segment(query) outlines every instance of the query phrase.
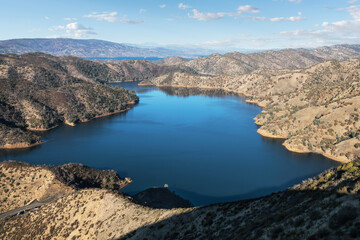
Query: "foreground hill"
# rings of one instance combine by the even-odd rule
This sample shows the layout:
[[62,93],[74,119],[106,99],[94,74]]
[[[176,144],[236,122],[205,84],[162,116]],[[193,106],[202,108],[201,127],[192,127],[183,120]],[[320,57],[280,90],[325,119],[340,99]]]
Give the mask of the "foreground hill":
[[341,62],[331,61],[318,64],[308,68],[295,70],[259,70],[252,73],[234,76],[228,75],[203,75],[178,72],[167,74],[141,83],[160,86],[218,88],[237,93],[246,95],[249,102],[256,103],[264,108],[263,113],[256,117],[256,124],[263,126],[257,131],[263,135],[269,137],[285,139],[284,145],[291,151],[300,152],[315,152],[339,161],[348,162],[360,156],[360,124],[359,120],[360,98],[360,60],[354,60]]
[[138,98],[133,91],[101,85],[96,83],[110,81],[117,79],[118,73],[105,65],[72,57],[64,57],[60,58],[40,53],[32,53],[21,55],[0,55],[0,148],[10,148],[27,147],[41,142],[40,137],[32,131],[46,130],[57,126],[62,123],[73,125],[79,122],[87,121],[93,118],[109,114],[127,110],[131,104],[137,103]]
[[[0,238],[5,239],[162,239],[355,239],[360,237],[360,194],[360,163],[358,159],[350,163],[341,165],[318,176],[284,191],[260,198],[193,208],[156,209],[135,204],[130,197],[109,189],[116,181],[125,182],[111,172],[107,175],[101,174],[106,180],[99,181],[110,184],[96,188],[74,188],[59,180],[48,167],[24,166],[23,164],[5,163],[0,163],[0,176],[3,182],[0,186],[0,200],[8,205],[1,210],[24,205],[30,200],[42,198],[47,193],[62,189],[61,195],[43,205],[39,209],[28,212],[22,215],[5,218],[0,220]],[[69,173],[78,168],[73,165],[69,168],[65,166],[57,167],[60,171]],[[82,174],[88,176],[89,181],[98,182],[95,172],[91,174]],[[89,169],[80,168],[80,172],[88,173]],[[82,181],[83,177],[76,178],[73,182]],[[80,176],[75,172],[73,176]],[[35,189],[41,189],[34,193]],[[9,207],[8,203],[14,204]]]
[[90,39],[83,40],[79,39],[59,38],[36,38],[32,39],[15,39],[0,41],[0,53],[9,53],[20,54],[34,52],[41,52],[57,56],[66,56],[89,57],[165,57],[179,55],[183,55],[182,51],[178,51],[162,48],[141,48],[123,44],[100,40]]

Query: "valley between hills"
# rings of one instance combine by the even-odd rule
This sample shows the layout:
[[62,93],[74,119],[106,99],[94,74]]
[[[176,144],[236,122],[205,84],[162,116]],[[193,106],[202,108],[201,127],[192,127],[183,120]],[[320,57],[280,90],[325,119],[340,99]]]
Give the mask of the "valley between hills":
[[260,126],[258,133],[267,137],[284,139],[284,145],[288,150],[298,152],[314,152],[343,163],[339,166],[284,191],[260,198],[200,207],[190,207],[187,202],[160,188],[161,195],[186,205],[155,206],[147,204],[142,200],[153,194],[148,191],[140,196],[128,196],[121,193],[121,188],[130,183],[131,179],[124,179],[112,171],[95,170],[79,165],[65,165],[56,167],[34,166],[13,161],[0,163],[0,197],[2,213],[25,206],[35,200],[43,205],[24,214],[0,219],[0,236],[4,239],[239,239],[348,239],[360,237],[359,193],[360,185],[360,128],[359,123],[360,91],[360,47],[356,45],[340,45],[311,50],[291,49],[250,54],[232,53],[222,55],[216,54],[191,60],[174,57],[153,62],[142,60],[126,60],[122,61],[97,59],[91,61],[73,57],[55,57],[44,53],[0,54],[0,147],[5,148],[31,147],[42,142],[37,132],[53,128],[61,124],[76,125],[94,118],[127,110],[140,100],[135,92],[106,85],[110,83],[125,81],[141,81],[141,85],[221,89],[247,97],[247,102],[259,105],[264,109],[254,120]]

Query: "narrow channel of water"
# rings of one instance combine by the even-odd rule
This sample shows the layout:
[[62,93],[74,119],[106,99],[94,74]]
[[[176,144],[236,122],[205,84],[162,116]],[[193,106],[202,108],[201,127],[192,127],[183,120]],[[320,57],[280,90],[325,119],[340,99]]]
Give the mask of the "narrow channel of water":
[[168,184],[170,189],[197,205],[202,205],[217,202],[229,201],[259,196],[283,189],[315,175],[327,169],[338,165],[338,163],[316,154],[298,154],[287,151],[279,141],[263,138],[256,132],[257,127],[252,119],[262,111],[259,107],[245,103],[243,98],[230,95],[225,92],[213,90],[202,91],[197,89],[142,87],[134,83],[123,83],[117,85],[136,90],[141,102],[128,112],[97,119],[72,127],[64,125],[43,134],[44,144],[31,149],[17,150],[0,150],[0,161],[13,159],[28,162],[32,164],[46,164],[55,165],[73,162],[100,169],[114,169],[122,176],[132,178],[134,182],[124,189],[125,192],[134,193],[150,187]]

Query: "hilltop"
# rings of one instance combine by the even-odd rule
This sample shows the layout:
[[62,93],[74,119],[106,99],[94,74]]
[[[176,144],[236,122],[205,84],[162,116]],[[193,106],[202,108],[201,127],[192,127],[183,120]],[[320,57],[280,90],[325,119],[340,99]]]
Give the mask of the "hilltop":
[[[17,239],[21,238],[38,239],[58,238],[77,239],[340,239],[354,239],[360,237],[359,227],[360,223],[359,201],[360,179],[360,163],[358,159],[350,163],[341,165],[284,191],[260,198],[217,204],[201,207],[159,209],[143,206],[135,203],[132,198],[110,189],[114,182],[127,183],[111,171],[107,171],[109,175],[97,174],[97,170],[92,170],[74,165],[67,167],[66,172],[70,173],[77,168],[86,173],[90,170],[88,181],[99,182],[95,176],[103,176],[107,185],[83,188],[73,188],[58,179],[51,168],[25,165],[16,163],[0,163],[0,177],[3,183],[0,187],[0,197],[2,202],[7,204],[2,210],[25,205],[31,200],[44,198],[44,193],[62,193],[57,198],[35,210],[16,216],[1,220],[0,229],[0,237],[4,239]],[[76,178],[73,182],[80,181],[85,177]],[[55,167],[62,171],[64,166]],[[26,197],[20,198],[24,193]]]
[[103,85],[98,83],[117,80],[118,73],[105,65],[73,57],[56,57],[41,53],[31,53],[22,55],[9,54],[0,56],[0,148],[11,148],[28,147],[41,143],[41,138],[34,132],[51,129],[63,123],[72,125],[89,120],[93,118],[127,110],[132,105],[138,102],[138,98],[134,92],[128,90]]

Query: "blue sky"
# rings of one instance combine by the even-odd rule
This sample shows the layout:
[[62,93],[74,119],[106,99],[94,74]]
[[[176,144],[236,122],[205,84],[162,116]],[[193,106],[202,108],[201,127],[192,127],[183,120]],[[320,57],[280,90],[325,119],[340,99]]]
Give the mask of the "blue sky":
[[1,5],[0,14],[0,39],[51,37],[86,38],[106,40],[121,43],[143,44],[147,46],[173,46],[198,47],[228,51],[243,49],[264,49],[310,47],[347,43],[360,43],[360,0],[230,0],[179,0],[70,0],[0,0]]

